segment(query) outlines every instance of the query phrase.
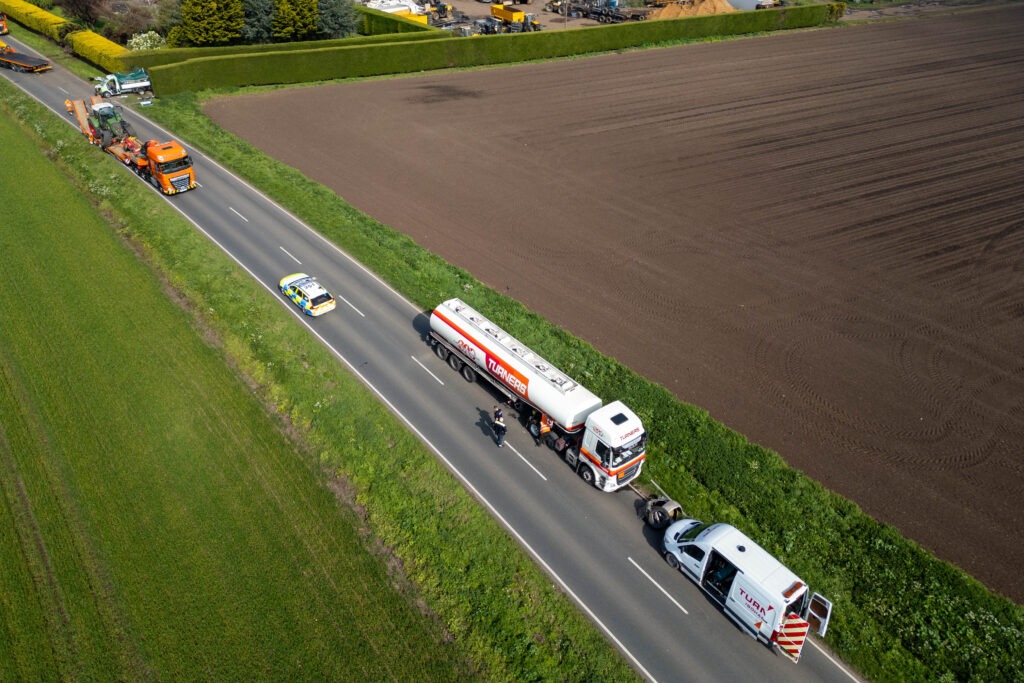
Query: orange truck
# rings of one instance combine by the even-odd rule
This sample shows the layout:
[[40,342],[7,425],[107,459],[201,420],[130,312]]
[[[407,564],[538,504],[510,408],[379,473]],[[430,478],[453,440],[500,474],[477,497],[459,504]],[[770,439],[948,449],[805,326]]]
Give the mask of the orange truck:
[[89,141],[115,156],[138,175],[166,195],[177,194],[197,187],[191,158],[181,144],[175,141],[161,142],[154,140],[140,142],[131,126],[123,117],[121,108],[96,95],[87,102],[82,99],[66,100],[65,105],[69,114],[75,118],[80,128]]
[[0,12],[0,35],[4,35],[10,32],[7,25],[7,18],[4,13]]

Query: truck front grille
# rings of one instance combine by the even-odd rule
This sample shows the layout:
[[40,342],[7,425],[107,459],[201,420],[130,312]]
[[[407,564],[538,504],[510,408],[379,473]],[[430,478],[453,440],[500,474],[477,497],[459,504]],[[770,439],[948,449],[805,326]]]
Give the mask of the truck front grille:
[[188,174],[172,178],[171,182],[176,192],[183,192],[190,189],[190,177]]
[[642,463],[638,463],[621,472],[617,476],[618,482],[625,482],[630,480],[636,476]]

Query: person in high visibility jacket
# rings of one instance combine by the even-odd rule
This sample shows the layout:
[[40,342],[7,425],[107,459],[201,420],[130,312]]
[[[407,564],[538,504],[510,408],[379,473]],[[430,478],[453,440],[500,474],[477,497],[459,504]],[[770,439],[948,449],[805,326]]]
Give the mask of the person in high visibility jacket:
[[541,417],[539,425],[540,438],[543,440],[546,434],[552,430],[553,424],[550,418],[545,414],[541,413]]
[[538,411],[535,411],[532,420],[537,426],[537,430],[535,440],[535,445],[538,446],[542,445],[545,441],[545,436],[552,431],[553,423],[547,415],[543,413],[539,413],[539,420],[538,417]]

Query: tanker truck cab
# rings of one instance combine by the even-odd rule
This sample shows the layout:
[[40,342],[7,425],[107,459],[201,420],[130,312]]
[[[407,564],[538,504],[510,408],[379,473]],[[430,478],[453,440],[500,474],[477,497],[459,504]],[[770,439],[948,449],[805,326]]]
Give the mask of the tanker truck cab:
[[722,608],[726,615],[750,636],[774,648],[794,661],[798,661],[808,633],[812,629],[824,637],[830,619],[832,603],[817,593],[811,594],[806,583],[743,533],[728,524],[708,524],[686,518],[667,527],[663,540],[663,549],[667,563],[689,577]]
[[580,464],[569,462],[570,466],[576,466],[582,478],[603,491],[614,491],[636,478],[639,474],[646,453],[647,435],[640,419],[622,401],[615,401],[589,414],[587,418],[578,455],[571,447],[566,453],[567,461],[579,457]]

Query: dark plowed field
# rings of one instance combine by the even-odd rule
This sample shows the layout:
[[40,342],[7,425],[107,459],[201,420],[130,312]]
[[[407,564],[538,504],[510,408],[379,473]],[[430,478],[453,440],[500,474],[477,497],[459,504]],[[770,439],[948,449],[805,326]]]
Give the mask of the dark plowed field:
[[214,119],[490,285],[511,295],[784,457],[787,461],[1018,602],[1024,599],[1019,573],[1024,561],[1024,40],[1024,5],[968,13],[517,67],[328,86],[223,99],[207,107]]

